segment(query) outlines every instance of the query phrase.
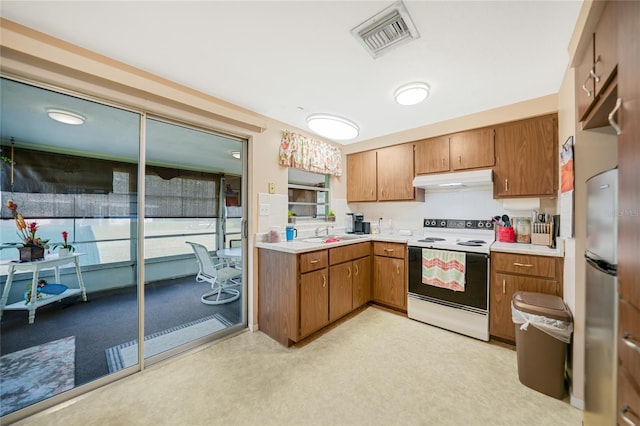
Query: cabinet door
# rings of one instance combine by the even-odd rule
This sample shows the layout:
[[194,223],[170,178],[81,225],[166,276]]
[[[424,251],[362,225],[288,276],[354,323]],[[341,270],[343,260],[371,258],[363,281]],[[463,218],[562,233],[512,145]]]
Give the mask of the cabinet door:
[[515,327],[512,320],[511,303],[514,294],[518,291],[524,291],[541,293],[554,295],[558,295],[559,283],[554,280],[497,273],[492,274],[490,297],[490,335],[512,342],[515,341]]
[[405,273],[405,259],[389,258],[390,257],[374,256],[374,300],[396,307],[406,309],[407,296]]
[[513,342],[515,339],[514,325],[512,321],[511,310],[511,301],[518,285],[514,277],[516,276],[497,273],[492,276],[490,294],[490,335]]
[[415,162],[416,174],[424,174],[447,171],[450,169],[449,160],[449,136],[443,136],[422,140],[415,143]]
[[621,299],[618,304],[619,310],[617,343],[618,341],[618,357],[622,365],[623,364],[632,377],[637,381],[637,385],[640,390],[640,311],[631,304],[623,299]]
[[617,114],[617,120],[623,130],[618,137],[619,201],[618,211],[626,214],[618,214],[618,284],[621,297],[640,309],[640,262],[638,262],[638,253],[640,249],[640,227],[638,223],[640,208],[640,169],[638,165],[640,159],[640,91],[640,50],[636,47],[640,36],[640,2],[619,2],[620,13],[619,52],[625,52],[619,56],[618,71],[618,94],[623,103]]
[[617,31],[618,31],[617,13],[618,1],[607,1],[604,9],[596,28],[594,45],[595,55],[595,61],[594,65],[595,71],[595,86],[596,96],[599,96],[612,78],[618,61]]
[[592,35],[589,43],[576,69],[575,80],[576,101],[579,121],[582,121],[590,110],[595,99],[595,83],[592,75],[594,52],[594,40]]
[[352,305],[352,309],[358,308],[371,300],[371,289],[372,285],[371,280],[371,257],[366,257],[353,261],[353,286]]
[[347,202],[370,201],[375,201],[377,196],[377,183],[376,176],[377,160],[376,151],[368,151],[354,154],[347,156]]
[[637,390],[637,385],[634,381],[633,377],[623,365],[618,368],[618,380],[617,411],[617,425],[635,425],[640,424],[640,394]]
[[554,114],[506,124],[496,128],[495,146],[496,154],[496,164],[494,168],[494,198],[502,198],[526,196],[552,196],[556,195],[557,175],[557,120]]
[[329,321],[334,321],[352,310],[352,298],[353,290],[352,281],[354,272],[352,262],[347,262],[330,267],[329,302]]
[[414,170],[414,155],[413,144],[403,144],[377,150],[378,159],[377,164],[378,185],[377,187],[378,201],[407,200],[413,200],[415,197],[415,190],[413,186]]
[[488,167],[492,167],[495,163],[494,140],[494,130],[491,128],[484,128],[455,134],[450,137],[450,164],[452,170],[457,170]]
[[329,298],[328,275],[328,268],[300,275],[300,293],[299,320],[300,338],[316,331],[328,324],[328,308]]

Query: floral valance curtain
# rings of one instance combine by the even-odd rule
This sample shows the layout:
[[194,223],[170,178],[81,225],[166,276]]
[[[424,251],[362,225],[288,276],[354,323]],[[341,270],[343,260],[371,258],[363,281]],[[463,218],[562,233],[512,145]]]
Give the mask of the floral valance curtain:
[[280,165],[296,168],[312,172],[324,174],[331,174],[337,176],[341,176],[342,172],[342,154],[341,149],[321,141],[314,140],[303,135],[285,130],[283,133],[279,155],[279,161]]

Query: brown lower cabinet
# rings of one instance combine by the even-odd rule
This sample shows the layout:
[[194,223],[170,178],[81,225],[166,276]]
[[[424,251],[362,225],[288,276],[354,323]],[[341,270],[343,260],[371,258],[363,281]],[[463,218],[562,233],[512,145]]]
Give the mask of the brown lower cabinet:
[[374,274],[373,293],[373,301],[401,310],[406,311],[407,303],[406,253],[407,249],[406,244],[382,242],[374,242],[374,261],[373,270]]
[[290,346],[370,301],[371,297],[371,242],[365,242],[299,254],[288,253],[260,248],[258,254],[258,317],[260,330],[285,346]]
[[515,327],[512,320],[511,303],[514,294],[518,291],[525,291],[556,295],[562,297],[563,258],[531,255],[491,252],[490,313],[490,336],[511,343],[515,343]]
[[328,314],[329,300],[328,269],[324,268],[319,270],[300,275],[300,297],[299,314],[300,330],[299,337],[306,336],[326,326],[329,322]]

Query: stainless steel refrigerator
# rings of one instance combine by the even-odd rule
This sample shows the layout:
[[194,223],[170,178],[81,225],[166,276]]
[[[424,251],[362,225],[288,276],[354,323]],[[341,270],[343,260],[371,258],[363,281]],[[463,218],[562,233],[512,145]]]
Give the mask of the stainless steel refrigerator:
[[617,352],[616,347],[617,319],[617,305],[618,301],[616,275],[617,259],[618,170],[615,168],[596,175],[587,180],[587,236],[585,256],[586,263],[585,384],[585,409],[583,417],[583,425],[616,425],[616,393],[617,383],[616,376]]

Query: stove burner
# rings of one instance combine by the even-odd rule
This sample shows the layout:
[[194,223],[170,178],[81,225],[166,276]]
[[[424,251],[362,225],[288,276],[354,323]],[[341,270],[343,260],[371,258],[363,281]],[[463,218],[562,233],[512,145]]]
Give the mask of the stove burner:
[[418,241],[423,242],[430,242],[445,241],[445,238],[435,237],[427,237]]
[[473,240],[469,241],[466,241],[458,242],[457,245],[467,246],[471,246],[478,247],[482,246],[484,242],[482,243],[478,242],[478,240]]
[[469,240],[466,242],[473,243],[482,244],[486,244],[486,241],[482,240]]

